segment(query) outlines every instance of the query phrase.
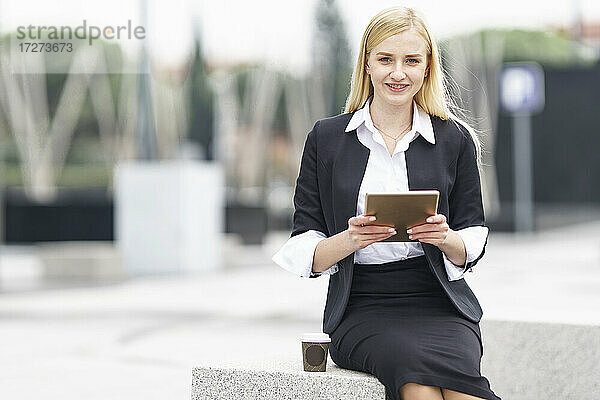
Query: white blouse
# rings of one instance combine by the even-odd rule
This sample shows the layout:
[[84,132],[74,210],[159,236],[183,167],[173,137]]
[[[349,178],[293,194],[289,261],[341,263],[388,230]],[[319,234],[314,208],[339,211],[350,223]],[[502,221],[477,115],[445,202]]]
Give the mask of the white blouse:
[[[359,192],[356,212],[356,216],[364,213],[366,193],[387,192],[409,192],[405,153],[413,140],[420,134],[430,143],[435,144],[435,137],[429,115],[413,101],[413,118],[411,131],[404,135],[397,143],[392,156],[390,156],[382,135],[374,126],[369,111],[372,95],[360,110],[356,111],[344,131],[349,132],[356,129],[359,141],[370,150],[369,157]],[[310,230],[290,238],[272,258],[275,263],[292,273],[305,277],[334,274],[340,270],[337,263],[321,273],[312,272],[313,258],[317,244],[328,236],[324,233],[314,230]],[[366,247],[358,250],[354,254],[354,263],[363,264],[374,264],[406,259],[425,255],[420,242],[376,242]],[[482,252],[489,232],[488,227],[474,226],[456,231],[463,241],[466,251],[466,262],[470,262],[478,258]],[[465,267],[453,264],[442,252],[446,270],[450,281],[463,278]]]

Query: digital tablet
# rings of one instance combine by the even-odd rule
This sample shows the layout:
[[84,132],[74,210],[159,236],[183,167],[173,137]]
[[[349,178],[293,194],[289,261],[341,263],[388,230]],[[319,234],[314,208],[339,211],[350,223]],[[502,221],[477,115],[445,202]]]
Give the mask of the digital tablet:
[[381,242],[410,242],[417,241],[409,239],[406,230],[417,225],[425,223],[427,218],[437,214],[437,210],[439,195],[439,191],[435,190],[420,190],[398,193],[367,193],[366,198],[365,215],[374,215],[377,219],[370,225],[384,225],[396,228],[397,234],[380,241]]

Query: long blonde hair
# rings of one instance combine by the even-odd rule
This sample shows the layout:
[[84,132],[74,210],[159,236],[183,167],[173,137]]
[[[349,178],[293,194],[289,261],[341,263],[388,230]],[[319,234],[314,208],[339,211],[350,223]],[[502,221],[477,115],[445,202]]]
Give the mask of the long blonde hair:
[[432,36],[426,25],[424,16],[414,9],[406,7],[392,7],[383,10],[372,18],[363,35],[356,65],[352,75],[351,88],[345,104],[344,113],[351,113],[361,108],[374,90],[369,77],[365,70],[366,62],[372,49],[389,37],[407,30],[412,29],[422,37],[426,44],[429,63],[429,73],[419,91],[414,97],[415,102],[428,114],[437,116],[444,120],[450,120],[468,130],[475,144],[478,163],[481,159],[481,145],[476,131],[466,122],[453,112],[464,114],[455,102],[448,91],[441,63],[441,57],[436,40]]

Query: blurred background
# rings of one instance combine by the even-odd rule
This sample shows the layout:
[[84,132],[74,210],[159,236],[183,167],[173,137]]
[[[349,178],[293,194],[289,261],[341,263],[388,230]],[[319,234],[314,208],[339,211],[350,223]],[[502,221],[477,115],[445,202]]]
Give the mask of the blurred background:
[[[10,371],[0,375],[0,397],[16,399],[59,395],[63,398],[159,398],[189,396],[191,365],[237,362],[259,357],[248,343],[253,340],[275,340],[281,353],[299,346],[296,341],[303,331],[319,331],[328,279],[303,280],[280,269],[269,259],[289,237],[293,211],[292,198],[305,136],[317,119],[342,113],[363,29],[377,12],[398,2],[337,0],[279,1],[108,0],[101,2],[66,0],[58,4],[36,1],[0,0],[0,347],[0,358]],[[485,3],[463,0],[456,2],[401,2],[422,11],[439,43],[450,88],[479,134],[484,148],[482,174],[486,217],[491,233],[486,256],[467,278],[482,304],[487,318],[599,325],[597,288],[600,283],[600,173],[598,112],[600,108],[600,5],[592,1],[509,1]],[[90,45],[91,26],[110,29],[143,27],[144,38],[95,38]],[[23,44],[41,42],[72,43],[72,51],[26,52]],[[49,27],[82,27],[83,39],[57,40]],[[574,314],[568,308],[587,305]]]

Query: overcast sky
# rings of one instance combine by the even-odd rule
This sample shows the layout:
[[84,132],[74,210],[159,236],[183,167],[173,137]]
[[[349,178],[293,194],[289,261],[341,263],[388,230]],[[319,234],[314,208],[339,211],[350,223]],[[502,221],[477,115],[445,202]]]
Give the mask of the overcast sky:
[[[194,21],[200,27],[206,56],[230,62],[248,60],[265,60],[270,64],[302,74],[310,63],[310,41],[313,24],[313,13],[317,0],[202,0],[148,0],[149,20],[147,28],[148,38],[154,58],[160,62],[176,64],[188,53],[193,36]],[[435,36],[442,38],[457,33],[473,31],[485,27],[507,27],[544,28],[551,24],[560,25],[572,24],[578,8],[587,22],[600,21],[600,2],[596,0],[506,0],[494,2],[476,0],[424,1],[336,0],[346,22],[349,43],[355,55],[362,33],[372,16],[382,9],[394,5],[414,6],[424,13]],[[85,18],[91,25],[125,25],[130,18],[135,24],[140,24],[139,0],[104,0],[100,1],[62,0],[58,3],[39,0],[0,0],[0,30],[13,30],[20,25],[64,24],[79,25]],[[124,46],[133,48],[133,44],[125,42]]]

